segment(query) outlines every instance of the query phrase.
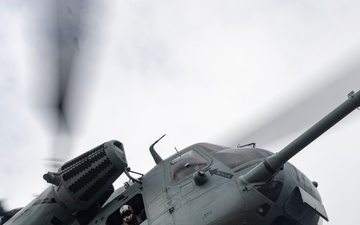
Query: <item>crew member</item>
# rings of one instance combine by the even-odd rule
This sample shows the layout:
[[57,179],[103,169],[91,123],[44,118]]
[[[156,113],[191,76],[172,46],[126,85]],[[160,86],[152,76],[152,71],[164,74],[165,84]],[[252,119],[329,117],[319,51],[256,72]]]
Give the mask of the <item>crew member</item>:
[[138,216],[134,214],[134,211],[133,211],[131,206],[127,205],[124,205],[119,209],[121,217],[122,215],[123,223],[121,224],[126,225],[140,225],[142,223],[142,219]]

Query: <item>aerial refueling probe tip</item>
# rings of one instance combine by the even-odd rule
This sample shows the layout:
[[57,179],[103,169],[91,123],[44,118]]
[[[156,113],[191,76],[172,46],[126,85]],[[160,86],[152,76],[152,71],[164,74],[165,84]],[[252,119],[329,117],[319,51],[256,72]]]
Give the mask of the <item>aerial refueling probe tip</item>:
[[357,109],[360,110],[360,92],[359,90],[356,94],[354,91],[352,91],[348,94],[348,98],[354,98],[358,101],[358,105]]

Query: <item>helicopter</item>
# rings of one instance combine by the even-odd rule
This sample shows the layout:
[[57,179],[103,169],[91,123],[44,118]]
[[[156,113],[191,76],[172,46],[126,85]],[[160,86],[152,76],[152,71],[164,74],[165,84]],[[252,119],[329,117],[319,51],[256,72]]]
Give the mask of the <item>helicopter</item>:
[[[25,207],[8,220],[4,225],[19,224],[37,225],[46,224],[71,224],[75,225],[98,224],[109,225],[122,224],[119,208],[124,205],[131,205],[134,212],[145,211],[145,216],[141,224],[163,224],[186,225],[191,221],[195,224],[204,224],[275,225],[317,225],[320,217],[329,220],[317,188],[318,184],[309,180],[303,173],[287,161],[351,112],[360,106],[360,91],[349,93],[348,99],[317,123],[280,151],[274,154],[268,151],[248,145],[232,148],[206,143],[193,144],[164,160],[156,151],[154,146],[162,137],[150,146],[150,152],[156,164],[154,168],[139,178],[133,177],[127,163],[125,150],[121,142],[115,140],[107,142],[67,162],[56,172],[48,172],[43,178],[52,185]],[[126,183],[124,187],[114,190],[112,184],[124,172],[132,182]]]
[[[213,171],[211,172],[215,174],[211,175],[213,177],[214,175],[214,177],[218,175],[216,174],[220,174],[222,173],[217,171]],[[226,176],[226,173],[222,174]],[[210,174],[210,169],[209,172]],[[206,170],[205,173],[207,172]],[[117,143],[116,141],[115,143]],[[72,9],[72,11],[73,11],[73,10]],[[56,179],[55,178],[55,180],[56,180]],[[56,183],[56,182],[55,181],[55,183]],[[135,183],[136,183],[136,182],[135,181]],[[79,218],[80,218],[80,217],[79,216]]]

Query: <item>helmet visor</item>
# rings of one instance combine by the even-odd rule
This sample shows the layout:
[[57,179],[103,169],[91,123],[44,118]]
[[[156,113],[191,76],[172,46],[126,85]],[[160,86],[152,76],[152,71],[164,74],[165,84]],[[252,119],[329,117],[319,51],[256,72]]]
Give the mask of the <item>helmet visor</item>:
[[121,213],[121,215],[122,217],[126,217],[132,214],[132,211],[131,210],[127,210]]

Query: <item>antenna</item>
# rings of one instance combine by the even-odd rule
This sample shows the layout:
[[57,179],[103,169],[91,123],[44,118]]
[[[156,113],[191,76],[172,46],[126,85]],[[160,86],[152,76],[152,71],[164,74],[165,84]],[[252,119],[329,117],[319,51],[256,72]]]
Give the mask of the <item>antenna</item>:
[[149,149],[152,156],[156,164],[159,164],[162,160],[162,159],[159,155],[154,148],[155,144],[156,144],[167,134],[165,134],[162,136],[156,141],[151,145]]

